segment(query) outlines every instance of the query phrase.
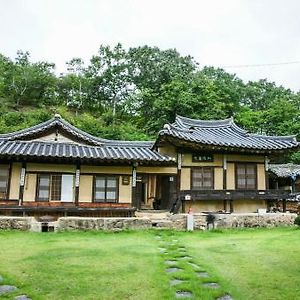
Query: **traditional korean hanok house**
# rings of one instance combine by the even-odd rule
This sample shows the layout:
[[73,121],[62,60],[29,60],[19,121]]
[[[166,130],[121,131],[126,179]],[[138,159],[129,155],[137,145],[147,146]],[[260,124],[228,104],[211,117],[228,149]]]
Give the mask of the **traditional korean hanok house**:
[[259,209],[267,209],[269,200],[282,199],[288,195],[287,191],[276,189],[269,189],[268,180],[268,161],[284,154],[292,150],[299,149],[299,145],[294,136],[270,136],[251,134],[237,126],[232,118],[218,121],[201,121],[178,116],[173,124],[166,124],[160,133],[154,147],[162,154],[166,154],[172,157],[176,157],[178,170],[177,177],[178,187],[177,185],[178,198],[183,204],[183,210],[187,212],[190,208],[195,212],[214,212],[218,211],[243,213],[244,212],[255,212]]
[[[24,130],[0,135],[0,214],[36,216],[46,215],[61,216],[65,215],[90,216],[132,216],[136,208],[144,207],[152,207],[154,200],[168,194],[171,176],[177,173],[176,164],[172,158],[151,149],[154,142],[132,142],[108,140],[95,137],[74,127],[57,115],[48,121]],[[166,208],[170,205],[160,203],[162,208]],[[166,181],[168,185],[163,185]]]
[[74,127],[57,115],[48,121],[24,130],[0,135],[0,214],[38,216],[46,215],[61,216],[133,216],[135,209],[150,208],[187,212],[191,208],[196,212],[254,212],[267,207],[267,201],[281,198],[288,192],[279,190],[269,190],[266,171],[269,157],[280,155],[299,146],[294,137],[271,137],[250,134],[235,125],[232,119],[213,121],[195,120],[177,116],[174,124],[167,124],[159,134],[156,142],[135,142],[107,140],[95,137]]

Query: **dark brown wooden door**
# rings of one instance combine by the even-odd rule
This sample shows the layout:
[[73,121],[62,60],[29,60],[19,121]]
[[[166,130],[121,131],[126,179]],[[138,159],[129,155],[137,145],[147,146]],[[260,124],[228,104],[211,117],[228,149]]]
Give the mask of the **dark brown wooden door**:
[[172,206],[176,198],[176,176],[162,176],[161,179],[161,198],[160,209],[171,209]]

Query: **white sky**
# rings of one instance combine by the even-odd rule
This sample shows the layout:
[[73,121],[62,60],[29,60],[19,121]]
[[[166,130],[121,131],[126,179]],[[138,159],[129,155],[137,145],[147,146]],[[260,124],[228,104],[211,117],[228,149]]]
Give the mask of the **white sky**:
[[[96,53],[101,43],[113,45],[120,41],[125,47],[146,45],[157,46],[162,49],[175,48],[183,55],[191,54],[200,64],[218,66],[262,64],[300,61],[300,1],[296,0],[144,0],[0,0],[0,53],[13,58],[18,49],[31,52],[32,61],[43,60],[56,63],[57,72],[65,71],[65,62],[74,57],[80,57],[86,60]],[[245,81],[265,78],[296,91],[300,91],[300,63],[287,65],[243,68],[224,68],[228,71],[235,73]]]

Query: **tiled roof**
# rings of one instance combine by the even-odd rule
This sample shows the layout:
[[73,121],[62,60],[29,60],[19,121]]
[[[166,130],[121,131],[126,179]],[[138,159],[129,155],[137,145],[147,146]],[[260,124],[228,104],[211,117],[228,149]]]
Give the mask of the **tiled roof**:
[[161,154],[146,147],[114,146],[107,145],[103,146],[90,146],[75,144],[34,141],[18,141],[2,140],[0,143],[0,157],[47,158],[78,159],[86,159],[105,162],[118,161],[143,162],[145,163],[166,162],[174,162],[170,157]]
[[104,139],[94,136],[75,127],[60,117],[60,115],[55,115],[55,117],[50,119],[47,121],[25,129],[18,131],[10,133],[4,134],[0,134],[0,140],[21,140],[28,139],[35,136],[48,130],[55,129],[61,129],[66,132],[75,137],[91,145],[102,145],[119,146],[142,147],[149,147],[149,148],[153,145],[153,141],[121,141]]
[[276,175],[276,176],[285,178],[293,176],[300,176],[300,165],[289,163],[285,164],[269,164],[269,171],[270,171]]
[[[58,114],[55,117],[45,122],[29,128],[15,132],[0,135],[0,157],[45,158],[78,159],[85,159],[100,162],[110,162],[115,161],[126,162],[161,163],[174,163],[173,159],[166,155],[163,155],[152,149],[153,142],[143,141],[123,141],[102,139],[91,135],[73,126],[64,120]],[[60,130],[70,135],[76,142],[65,142],[36,140],[36,137],[52,130]]]
[[210,121],[196,120],[179,116],[177,116],[175,122],[172,124],[165,124],[164,129],[159,132],[159,140],[163,137],[170,137],[175,139],[194,143],[199,145],[216,146],[224,148],[240,148],[252,150],[274,151],[288,149],[299,148],[300,144],[296,140],[295,136],[271,136],[252,134],[242,129],[235,124],[232,118],[223,120],[214,120]]

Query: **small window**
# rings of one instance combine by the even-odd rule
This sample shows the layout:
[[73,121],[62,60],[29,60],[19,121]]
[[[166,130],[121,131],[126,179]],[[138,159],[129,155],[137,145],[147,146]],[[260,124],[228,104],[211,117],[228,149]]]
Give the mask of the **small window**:
[[8,191],[9,173],[10,167],[7,165],[0,165],[0,199],[7,199],[8,197]]
[[256,164],[247,163],[241,164],[241,163],[236,165],[236,183],[237,189],[256,189],[257,187],[256,181],[257,175],[257,173]]
[[203,167],[201,168],[193,168],[192,171],[191,182],[193,191],[194,190],[210,190],[214,188],[214,175],[213,168],[211,167]]
[[94,183],[94,201],[97,202],[117,202],[118,196],[118,186],[119,186],[118,182],[118,178],[113,176],[95,176]]

